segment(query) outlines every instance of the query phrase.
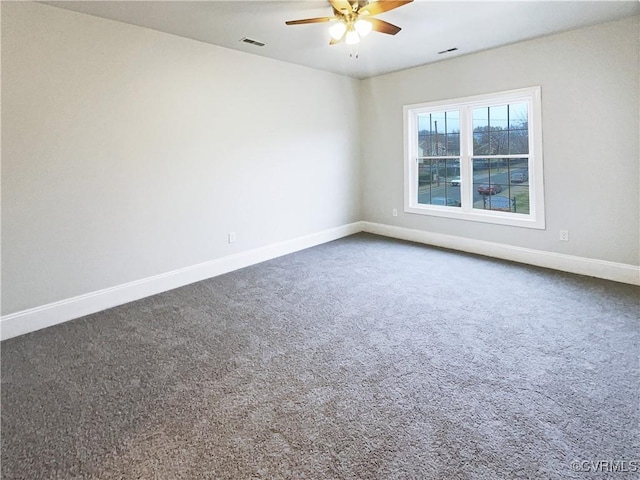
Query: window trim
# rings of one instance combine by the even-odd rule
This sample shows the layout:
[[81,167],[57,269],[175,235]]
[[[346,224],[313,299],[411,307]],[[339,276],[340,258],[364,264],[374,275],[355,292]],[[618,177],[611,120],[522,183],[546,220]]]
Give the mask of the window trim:
[[[541,86],[525,88],[460,98],[407,105],[403,106],[404,148],[404,211],[408,213],[473,221],[545,230],[542,134],[541,109]],[[473,151],[473,127],[472,110],[479,107],[501,105],[508,103],[528,103],[529,143],[529,179],[530,213],[526,214],[473,209],[473,184],[471,162]],[[460,175],[462,182],[460,188],[462,207],[453,207],[417,204],[418,182],[418,141],[417,118],[418,114],[446,110],[460,110]],[[479,155],[484,158],[524,157],[517,155]]]

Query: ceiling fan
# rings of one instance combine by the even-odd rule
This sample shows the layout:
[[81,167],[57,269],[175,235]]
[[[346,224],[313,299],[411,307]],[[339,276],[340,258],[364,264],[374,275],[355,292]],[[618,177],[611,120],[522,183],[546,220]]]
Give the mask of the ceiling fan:
[[379,0],[371,3],[367,0],[328,0],[333,9],[334,16],[287,21],[285,25],[295,25],[328,22],[333,22],[329,30],[331,36],[330,45],[337,44],[343,42],[350,45],[357,44],[361,38],[373,31],[394,35],[402,29],[397,26],[374,17],[374,16],[402,6],[412,2],[414,0]]

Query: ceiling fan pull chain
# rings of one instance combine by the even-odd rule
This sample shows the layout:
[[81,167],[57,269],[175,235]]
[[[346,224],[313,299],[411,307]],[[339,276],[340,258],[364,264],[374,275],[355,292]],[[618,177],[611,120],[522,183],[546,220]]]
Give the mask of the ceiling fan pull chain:
[[359,57],[359,52],[358,45],[356,44],[354,45],[349,45],[349,54],[350,58],[353,58],[358,59]]

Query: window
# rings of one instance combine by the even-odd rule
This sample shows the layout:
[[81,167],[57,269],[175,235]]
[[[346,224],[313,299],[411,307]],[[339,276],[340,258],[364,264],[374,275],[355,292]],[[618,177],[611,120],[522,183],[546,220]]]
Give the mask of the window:
[[540,87],[529,88],[475,97],[405,106],[405,212],[541,229],[545,228],[544,218],[540,97]]

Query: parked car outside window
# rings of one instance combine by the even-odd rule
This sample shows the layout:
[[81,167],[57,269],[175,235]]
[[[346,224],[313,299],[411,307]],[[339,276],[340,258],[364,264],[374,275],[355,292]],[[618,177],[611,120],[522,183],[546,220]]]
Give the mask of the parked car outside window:
[[479,186],[477,190],[479,194],[484,195],[494,195],[502,191],[503,190],[501,185],[497,184],[484,184]]
[[518,172],[513,172],[510,177],[511,184],[512,183],[523,183],[527,181],[528,179],[528,175],[526,171],[522,171]]

